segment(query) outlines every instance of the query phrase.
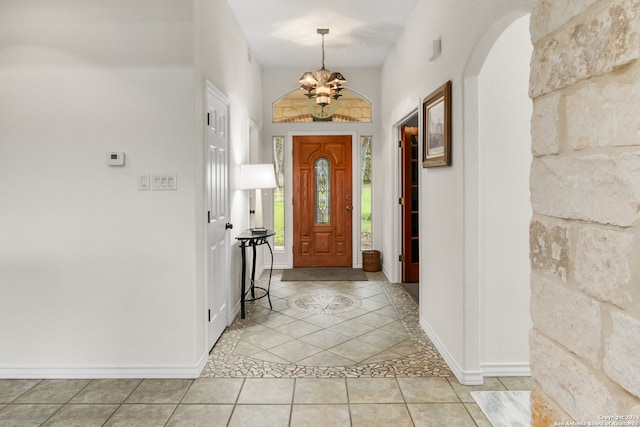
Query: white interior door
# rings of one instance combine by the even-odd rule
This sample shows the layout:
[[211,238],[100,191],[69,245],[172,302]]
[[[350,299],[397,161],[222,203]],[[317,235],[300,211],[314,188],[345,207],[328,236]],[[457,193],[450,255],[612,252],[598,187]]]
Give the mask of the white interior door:
[[228,104],[213,86],[207,83],[206,98],[207,119],[206,126],[206,141],[207,180],[206,184],[207,204],[207,306],[208,313],[207,336],[208,349],[211,349],[227,326],[228,313],[229,253],[229,234],[228,230],[229,216],[229,172],[228,167],[229,161],[228,142]]

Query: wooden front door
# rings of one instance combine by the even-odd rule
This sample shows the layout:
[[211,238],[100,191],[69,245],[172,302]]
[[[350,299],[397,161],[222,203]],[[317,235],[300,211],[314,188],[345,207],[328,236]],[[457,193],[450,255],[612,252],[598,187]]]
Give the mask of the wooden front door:
[[294,136],[293,141],[293,196],[294,228],[293,261],[294,267],[329,266],[352,266],[352,155],[351,136]]
[[401,144],[402,152],[402,224],[403,231],[402,236],[402,281],[405,283],[413,283],[419,281],[419,208],[418,203],[419,199],[418,176],[420,166],[418,154],[418,127],[402,126],[402,140]]

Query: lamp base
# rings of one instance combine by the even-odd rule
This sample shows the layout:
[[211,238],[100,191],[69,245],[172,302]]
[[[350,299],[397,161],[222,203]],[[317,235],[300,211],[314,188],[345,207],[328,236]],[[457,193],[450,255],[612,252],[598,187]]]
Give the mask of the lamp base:
[[267,229],[263,227],[256,227],[250,229],[253,235],[254,234],[265,234],[267,233]]

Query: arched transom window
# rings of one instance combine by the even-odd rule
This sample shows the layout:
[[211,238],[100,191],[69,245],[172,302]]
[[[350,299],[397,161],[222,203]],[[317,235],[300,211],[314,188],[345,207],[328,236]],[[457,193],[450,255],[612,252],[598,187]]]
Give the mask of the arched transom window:
[[316,122],[320,121],[337,122],[371,122],[371,103],[356,93],[347,89],[343,89],[341,97],[337,100],[332,100],[330,104],[323,108],[315,104],[316,101],[307,99],[302,90],[296,90],[291,92],[281,98],[273,104],[273,123],[290,122]]

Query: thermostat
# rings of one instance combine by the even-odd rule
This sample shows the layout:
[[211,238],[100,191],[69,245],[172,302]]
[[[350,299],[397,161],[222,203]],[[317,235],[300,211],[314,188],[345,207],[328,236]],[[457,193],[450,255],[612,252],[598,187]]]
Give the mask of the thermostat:
[[125,163],[125,153],[123,152],[109,152],[107,153],[106,154],[106,163],[107,165],[116,166],[123,166]]

